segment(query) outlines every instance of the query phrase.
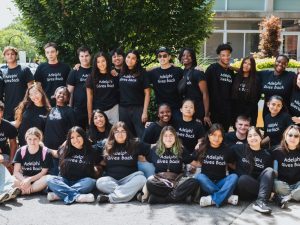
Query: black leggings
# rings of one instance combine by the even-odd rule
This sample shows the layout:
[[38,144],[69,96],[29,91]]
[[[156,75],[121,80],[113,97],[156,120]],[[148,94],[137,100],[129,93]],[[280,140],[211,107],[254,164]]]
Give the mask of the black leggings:
[[161,197],[162,199],[161,203],[169,203],[182,202],[189,196],[194,196],[199,188],[199,184],[196,179],[192,178],[189,178],[178,184],[175,188],[171,190],[167,188],[163,187],[159,187],[155,185],[154,186],[150,179],[147,182],[147,188],[150,194]]
[[256,199],[266,201],[270,198],[271,193],[273,189],[273,185],[275,176],[275,171],[271,168],[269,167],[264,170],[261,173],[257,179],[256,179],[249,175],[242,175],[239,177],[237,186],[239,198],[243,200],[252,200]]

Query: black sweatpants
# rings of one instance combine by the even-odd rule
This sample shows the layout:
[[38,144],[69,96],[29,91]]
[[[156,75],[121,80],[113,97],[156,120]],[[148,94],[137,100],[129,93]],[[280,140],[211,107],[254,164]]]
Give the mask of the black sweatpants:
[[119,119],[124,122],[132,134],[137,137],[141,139],[143,135],[144,131],[144,125],[141,121],[141,117],[143,112],[143,107],[141,106],[129,106],[125,107],[123,106],[119,106]]
[[199,188],[199,184],[196,179],[192,178],[181,178],[186,180],[182,181],[184,182],[179,182],[179,183],[175,188],[171,190],[168,188],[155,186],[151,181],[152,180],[148,180],[146,184],[150,195],[154,195],[160,197],[161,201],[160,203],[171,203],[182,202],[189,196],[194,196]]
[[264,201],[267,201],[270,197],[271,193],[273,189],[273,185],[275,176],[275,171],[271,168],[269,167],[264,170],[261,173],[257,179],[256,179],[249,175],[242,175],[239,177],[237,186],[239,198],[243,200],[252,200],[256,199]]

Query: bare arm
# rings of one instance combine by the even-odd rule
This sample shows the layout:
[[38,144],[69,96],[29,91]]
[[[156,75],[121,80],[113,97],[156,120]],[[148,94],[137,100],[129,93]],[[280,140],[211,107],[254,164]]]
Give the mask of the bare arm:
[[209,110],[209,95],[206,81],[200,81],[198,84],[198,85],[203,97],[203,102],[205,113],[203,120],[204,122],[205,123],[210,126],[212,125],[212,123],[210,119]]
[[93,90],[89,88],[86,88],[87,96],[87,103],[88,119],[88,123],[90,124],[91,119],[92,115],[92,111],[93,95]]
[[16,150],[17,148],[17,144],[16,139],[9,139],[10,153],[10,162],[12,162],[15,155]]
[[69,106],[72,107],[73,105],[73,95],[75,87],[71,85],[67,85],[67,88],[70,93],[71,97],[70,95]]
[[144,100],[144,104],[142,118],[141,118],[143,123],[147,122],[148,118],[148,108],[150,101],[150,88],[146,88],[145,90],[144,88],[144,93],[145,95]]

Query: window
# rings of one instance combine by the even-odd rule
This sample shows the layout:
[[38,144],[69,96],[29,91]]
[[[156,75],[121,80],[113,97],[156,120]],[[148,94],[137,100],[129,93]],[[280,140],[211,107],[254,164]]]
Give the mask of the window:
[[227,29],[230,30],[259,30],[259,25],[260,21],[256,21],[246,20],[242,21],[238,20],[228,20],[227,23]]
[[274,0],[274,10],[281,11],[300,11],[300,1],[298,0]]
[[263,0],[227,0],[228,3],[227,8],[229,10],[236,10],[253,11],[264,11],[265,5],[265,1]]

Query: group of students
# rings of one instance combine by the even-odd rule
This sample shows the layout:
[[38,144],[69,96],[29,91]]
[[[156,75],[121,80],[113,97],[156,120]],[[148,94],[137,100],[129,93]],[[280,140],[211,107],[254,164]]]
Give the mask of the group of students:
[[[112,68],[108,54],[102,52],[96,53],[91,67],[91,51],[85,47],[79,47],[78,54],[80,63],[70,72],[69,67],[59,61],[56,43],[49,43],[44,46],[48,62],[40,64],[33,76],[28,68],[17,65],[17,49],[10,47],[5,48],[3,52],[8,66],[0,78],[0,91],[5,103],[0,105],[0,134],[1,160],[13,173],[12,177],[1,164],[1,175],[5,176],[4,183],[0,187],[0,203],[22,194],[28,194],[41,191],[48,187],[49,191],[47,197],[51,201],[62,199],[67,204],[75,202],[95,202],[93,191],[96,186],[100,193],[97,198],[98,203],[110,202],[114,203],[131,201],[138,193],[138,199],[152,204],[161,203],[193,201],[199,198],[199,186],[201,197],[199,201],[201,206],[215,205],[219,207],[226,202],[236,205],[239,199],[258,198],[253,205],[254,210],[270,214],[271,209],[267,204],[272,192],[276,193],[274,197],[281,207],[286,207],[289,200],[299,200],[300,185],[299,128],[296,124],[300,122],[300,105],[299,98],[300,76],[285,70],[289,59],[283,55],[277,56],[274,71],[256,72],[254,59],[250,57],[243,59],[241,67],[235,75],[229,64],[232,47],[227,44],[221,44],[217,49],[219,61],[209,66],[204,74],[197,66],[195,50],[183,47],[178,57],[185,69],[171,65],[171,51],[163,46],[157,50],[157,56],[160,66],[147,71],[142,68],[140,56],[137,50],[131,50],[125,55],[120,48],[111,52]],[[261,92],[265,94],[264,139],[258,129],[250,126],[255,124],[257,117],[257,105]],[[158,121],[147,123],[151,87],[153,88],[158,109]],[[236,131],[225,134],[235,120]],[[184,88],[179,90],[179,84],[184,82]],[[16,136],[20,147],[17,151]],[[276,162],[273,170],[272,161]]]

